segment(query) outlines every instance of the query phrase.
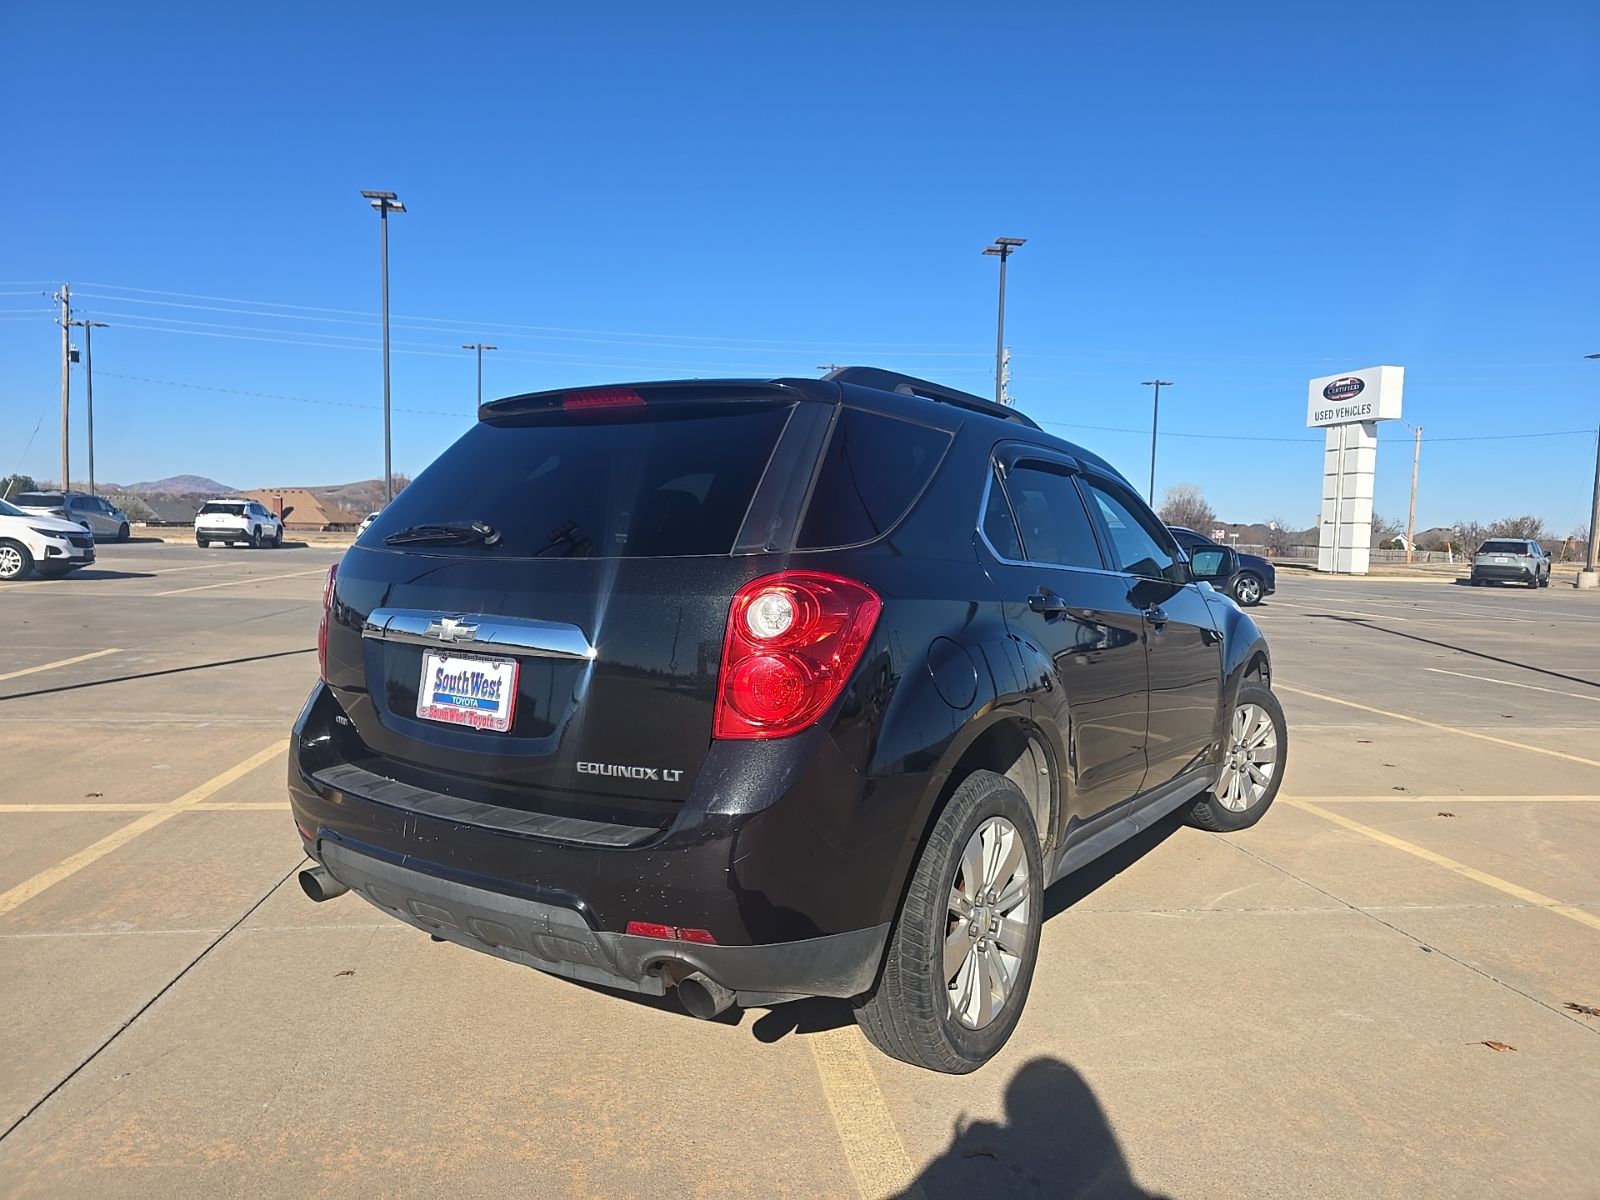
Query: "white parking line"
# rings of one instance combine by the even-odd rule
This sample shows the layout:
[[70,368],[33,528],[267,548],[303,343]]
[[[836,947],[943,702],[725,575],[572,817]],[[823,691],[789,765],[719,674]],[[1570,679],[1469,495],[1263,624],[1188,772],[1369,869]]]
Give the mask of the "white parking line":
[[[1384,608],[1397,608],[1414,610],[1419,613],[1461,616],[1517,623],[1538,623],[1531,619],[1506,615],[1503,610],[1486,608],[1475,612],[1458,608],[1443,608],[1424,601],[1398,601],[1363,598],[1363,603]],[[1298,598],[1322,601],[1335,599],[1330,597],[1302,596]]]
[[229,581],[152,593],[156,597],[164,597],[214,589],[238,586],[250,583],[326,574],[326,567],[313,570],[266,576],[251,576]]
[[1570,698],[1600,703],[1600,694],[1588,695],[1574,693],[1528,684],[1429,667],[1425,667],[1424,670],[1434,673],[1529,690],[1533,690]]
[[1386,619],[1407,622],[1408,618],[1394,616],[1384,613],[1376,613],[1318,605],[1302,605],[1276,599],[1271,602],[1272,608],[1284,607],[1314,612],[1325,612],[1358,617],[1371,620]]
[[75,664],[121,652],[120,648],[109,648],[103,650],[18,670],[0,675],[0,681],[13,679]]

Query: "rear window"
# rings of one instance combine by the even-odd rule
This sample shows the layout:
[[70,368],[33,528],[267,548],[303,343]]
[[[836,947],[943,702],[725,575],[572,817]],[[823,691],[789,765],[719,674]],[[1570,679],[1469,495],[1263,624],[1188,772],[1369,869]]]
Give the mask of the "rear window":
[[1519,541],[1499,540],[1486,542],[1479,549],[1478,554],[1495,554],[1526,555],[1530,553],[1527,543]]
[[[478,423],[386,507],[361,541],[376,546],[388,535],[419,524],[487,522],[502,535],[495,553],[513,556],[621,558],[730,554],[755,490],[793,404],[720,402],[713,404],[666,404],[620,414],[542,416]],[[482,554],[481,545],[417,547],[423,552]]]
[[208,502],[200,510],[201,514],[217,514],[244,515],[245,504],[239,503]]
[[829,442],[797,544],[801,548],[844,547],[870,541],[885,532],[902,518],[930,480],[952,437],[946,432],[879,413],[844,407]]
[[64,495],[59,493],[24,492],[17,495],[13,500],[17,505],[25,507],[40,507],[55,508],[64,506]]

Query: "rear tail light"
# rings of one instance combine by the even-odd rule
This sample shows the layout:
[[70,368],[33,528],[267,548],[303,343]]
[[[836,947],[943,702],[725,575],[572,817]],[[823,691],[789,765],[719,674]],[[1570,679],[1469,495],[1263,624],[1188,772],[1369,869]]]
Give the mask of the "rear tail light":
[[329,566],[322,594],[322,610],[317,641],[319,676],[323,682],[327,682],[327,651],[332,602],[334,593],[338,564],[334,563]]
[[836,700],[860,658],[882,608],[880,597],[866,585],[840,576],[808,571],[787,571],[757,579],[741,588],[732,601],[724,646],[713,732],[718,738],[757,739],[789,736],[811,724]]
[[710,932],[704,929],[676,927],[660,923],[638,921],[627,922],[625,932],[629,935],[664,940],[678,940],[707,945],[717,945],[716,940]]
[[637,392],[626,388],[598,388],[569,392],[563,394],[562,405],[563,410],[588,410],[606,408],[628,408],[645,406],[645,401]]

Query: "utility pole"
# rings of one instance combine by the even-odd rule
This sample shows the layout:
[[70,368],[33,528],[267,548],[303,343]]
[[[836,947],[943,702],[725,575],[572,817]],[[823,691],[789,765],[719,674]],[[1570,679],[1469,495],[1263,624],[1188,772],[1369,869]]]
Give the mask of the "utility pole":
[[[1590,525],[1586,566],[1578,576],[1576,586],[1580,588],[1600,588],[1600,428],[1596,429],[1596,466],[1594,488],[1590,518]],[[1600,353],[1585,356],[1591,360],[1600,360]]]
[[60,466],[62,491],[70,489],[70,460],[69,437],[70,405],[70,345],[69,341],[71,320],[70,293],[70,283],[64,283],[61,289],[52,297],[61,304],[60,322],[62,331],[61,350]]
[[1142,381],[1142,386],[1152,386],[1154,390],[1154,399],[1152,423],[1152,436],[1150,462],[1150,480],[1147,500],[1151,507],[1155,507],[1153,497],[1156,471],[1157,441],[1159,414],[1159,397],[1161,388],[1173,386],[1173,381],[1165,381],[1158,379]]
[[1415,433],[1413,467],[1409,511],[1406,538],[1406,561],[1409,565],[1413,562],[1414,546],[1414,533],[1421,443],[1423,432],[1422,426],[1416,426]]
[[482,378],[482,372],[483,352],[497,350],[498,346],[486,344],[481,343],[463,344],[461,348],[475,351],[477,359],[477,403],[481,407],[483,401]]
[[1012,402],[1009,392],[1010,372],[1010,351],[1007,347],[1003,352],[1001,372],[1000,403],[1004,406],[1010,406]]
[[993,240],[993,244],[983,249],[982,253],[987,256],[999,256],[1000,262],[996,353],[995,404],[1004,404],[1004,332],[1007,259],[1016,249],[1025,243],[1026,239],[1000,237]]
[[85,341],[84,358],[86,370],[86,411],[88,446],[88,474],[90,495],[97,494],[95,481],[93,388],[92,363],[92,328],[107,328],[107,323],[76,319],[69,322],[72,326],[83,328]]

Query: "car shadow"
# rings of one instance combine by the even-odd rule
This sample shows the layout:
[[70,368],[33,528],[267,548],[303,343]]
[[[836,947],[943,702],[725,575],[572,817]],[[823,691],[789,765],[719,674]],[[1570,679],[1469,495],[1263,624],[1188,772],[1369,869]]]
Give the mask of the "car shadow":
[[919,1174],[913,1186],[898,1194],[904,1200],[920,1195],[928,1200],[965,1199],[973,1195],[1040,1196],[1071,1200],[1163,1200],[1137,1184],[1114,1131],[1092,1089],[1077,1070],[1055,1058],[1040,1056],[1025,1062],[1006,1086],[1002,1122],[956,1120],[948,1147]]
[[1454,652],[1506,666],[1593,688],[1600,688],[1600,681],[1565,673],[1459,645],[1389,628],[1366,618],[1357,618],[1328,613],[1310,613],[1310,617],[1317,617],[1364,628],[1372,631]]
[[36,581],[57,581],[65,579],[135,579],[156,578],[156,573],[148,572],[109,570],[96,568],[82,568],[68,572],[48,574],[41,574],[36,570],[29,579]]

